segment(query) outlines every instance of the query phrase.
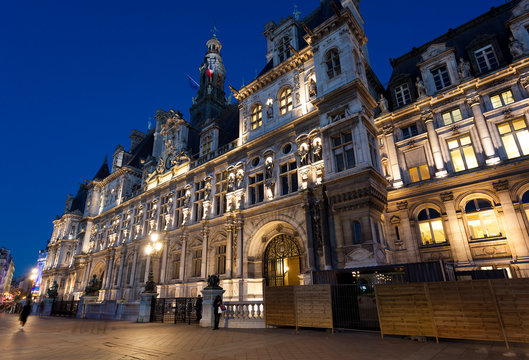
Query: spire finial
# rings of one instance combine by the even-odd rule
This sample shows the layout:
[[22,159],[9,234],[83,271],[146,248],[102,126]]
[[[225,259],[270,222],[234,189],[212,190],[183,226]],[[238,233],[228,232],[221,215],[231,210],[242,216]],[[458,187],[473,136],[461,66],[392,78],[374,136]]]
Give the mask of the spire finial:
[[293,14],[295,20],[298,21],[299,21],[301,13],[298,9],[298,7],[295,3],[294,5],[294,9]]
[[219,31],[216,26],[215,24],[212,30],[211,29],[212,37],[216,39],[217,38],[217,34]]

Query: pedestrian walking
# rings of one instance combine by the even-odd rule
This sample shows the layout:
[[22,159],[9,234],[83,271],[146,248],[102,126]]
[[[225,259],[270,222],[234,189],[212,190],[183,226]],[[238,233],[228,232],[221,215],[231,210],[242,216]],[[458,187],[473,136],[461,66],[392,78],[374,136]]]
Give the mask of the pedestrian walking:
[[218,329],[220,318],[222,312],[222,308],[224,305],[222,304],[222,300],[220,296],[221,295],[217,295],[213,302],[214,318],[214,330]]
[[25,301],[21,311],[19,320],[20,320],[21,325],[18,329],[23,330],[26,323],[28,317],[31,312],[31,302],[29,298]]

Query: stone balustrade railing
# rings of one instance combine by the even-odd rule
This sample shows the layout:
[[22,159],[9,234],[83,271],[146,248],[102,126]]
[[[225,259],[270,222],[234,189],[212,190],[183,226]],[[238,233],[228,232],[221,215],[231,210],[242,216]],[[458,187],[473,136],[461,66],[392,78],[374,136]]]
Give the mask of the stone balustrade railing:
[[223,312],[223,316],[225,319],[244,320],[264,320],[264,305],[263,301],[247,301],[245,302],[228,302],[224,303],[227,309]]

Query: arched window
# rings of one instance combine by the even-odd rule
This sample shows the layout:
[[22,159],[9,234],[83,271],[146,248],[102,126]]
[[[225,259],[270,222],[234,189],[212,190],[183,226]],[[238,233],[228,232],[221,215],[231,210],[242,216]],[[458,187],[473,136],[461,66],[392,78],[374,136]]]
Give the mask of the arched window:
[[340,60],[339,56],[338,51],[337,49],[332,49],[326,53],[325,57],[325,61],[327,68],[327,74],[330,80],[336,76],[340,75],[341,71]]
[[293,107],[292,104],[292,93],[291,89],[288,87],[281,91],[279,96],[280,106],[280,114],[283,115],[291,111]]
[[298,247],[294,240],[289,235],[281,234],[274,237],[270,242],[265,250],[264,263],[264,276],[267,286],[276,286],[299,285],[298,276],[300,272],[300,252]]
[[279,40],[276,44],[276,48],[278,56],[279,62],[283,62],[285,60],[290,57],[290,40],[288,36],[285,36]]
[[527,218],[529,221],[529,191],[526,191],[523,196],[522,199],[523,208]]
[[473,199],[468,202],[465,207],[466,220],[470,233],[471,239],[480,239],[501,236],[501,234],[494,210],[492,203],[488,200],[484,199]]
[[431,208],[426,208],[419,213],[417,217],[421,238],[422,245],[430,245],[442,243],[446,243],[446,239],[440,213],[436,210]]
[[252,109],[251,114],[251,128],[252,130],[257,128],[261,126],[262,124],[262,108],[261,104],[255,104]]

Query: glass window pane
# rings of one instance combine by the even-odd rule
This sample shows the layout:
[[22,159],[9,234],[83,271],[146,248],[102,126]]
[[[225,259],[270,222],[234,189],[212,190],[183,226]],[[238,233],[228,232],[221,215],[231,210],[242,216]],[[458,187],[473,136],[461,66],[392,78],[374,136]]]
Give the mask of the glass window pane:
[[447,125],[453,122],[452,121],[451,115],[448,111],[447,113],[442,114],[442,118],[444,123],[444,125]]
[[442,222],[441,220],[437,220],[435,221],[431,221],[431,225],[433,233],[435,243],[441,243],[446,242],[446,240],[443,227]]
[[479,215],[478,213],[474,213],[472,214],[468,214],[467,217],[467,222],[469,229],[471,237],[471,238],[476,239],[485,237],[482,229],[480,220],[479,219]]
[[450,149],[454,149],[458,147],[458,141],[456,140],[451,140],[453,141],[448,141],[448,148]]
[[511,131],[509,123],[507,123],[509,122],[498,125],[498,130],[500,134],[510,133],[509,132]]
[[470,146],[463,148],[463,150],[468,169],[474,168],[478,166],[477,160],[475,156],[473,148]]
[[411,177],[411,181],[414,182],[420,181],[420,179],[418,169],[416,166],[415,168],[413,168],[409,169],[410,177]]
[[518,120],[513,120],[512,123],[514,130],[518,130],[526,128],[526,125],[524,120],[522,119],[516,119]]
[[424,245],[433,244],[432,232],[431,231],[429,222],[422,222],[424,223],[419,223],[419,227],[421,236],[422,244]]
[[345,134],[341,134],[343,135],[343,139],[344,143],[351,142],[352,140],[352,134],[350,133],[343,133]]
[[460,110],[458,109],[457,109],[452,112],[453,121],[456,122],[462,120],[462,115]]
[[502,141],[508,158],[510,159],[515,158],[520,156],[520,153],[516,144],[513,134],[512,133],[507,135],[502,136]]
[[458,172],[458,171],[462,171],[466,169],[465,166],[463,159],[459,150],[460,149],[455,149],[457,150],[453,150],[450,152],[455,171]]
[[513,103],[514,101],[511,90],[504,92],[501,94],[503,99],[504,104],[506,105],[507,104]]
[[486,237],[489,237],[500,236],[500,232],[499,228],[494,211],[495,210],[490,210],[488,211],[479,213],[481,220],[483,231]]
[[423,180],[429,179],[430,177],[430,175],[428,165],[423,165],[419,167],[421,178]]
[[351,149],[345,151],[347,163],[346,168],[347,166],[347,169],[353,168],[355,165],[353,150]]
[[525,130],[517,133],[517,136],[519,144],[520,144],[523,155],[529,155],[529,130]]
[[463,137],[459,139],[462,146],[466,145],[471,144],[471,140],[469,136],[465,136],[467,137]]
[[502,106],[502,103],[499,95],[493,95],[495,96],[491,96],[490,98],[492,105],[493,109],[494,109],[498,108]]

